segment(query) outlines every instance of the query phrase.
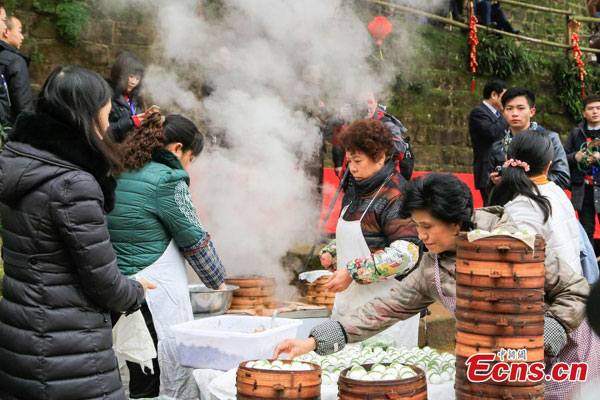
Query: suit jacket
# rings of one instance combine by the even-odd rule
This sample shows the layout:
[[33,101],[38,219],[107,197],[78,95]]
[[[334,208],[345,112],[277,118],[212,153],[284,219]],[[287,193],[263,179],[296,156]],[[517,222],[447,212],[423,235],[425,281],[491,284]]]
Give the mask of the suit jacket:
[[485,188],[489,177],[489,172],[491,168],[490,159],[490,148],[495,141],[502,139],[505,130],[508,129],[508,124],[502,116],[498,118],[482,101],[471,112],[469,116],[469,132],[474,154],[473,169],[475,185],[476,189]]

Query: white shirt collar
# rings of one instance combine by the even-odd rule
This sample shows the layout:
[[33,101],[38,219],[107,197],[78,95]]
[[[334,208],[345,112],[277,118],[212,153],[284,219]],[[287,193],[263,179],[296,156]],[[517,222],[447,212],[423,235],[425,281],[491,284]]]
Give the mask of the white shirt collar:
[[483,101],[484,105],[487,106],[494,115],[497,115],[498,111],[492,106],[484,100]]

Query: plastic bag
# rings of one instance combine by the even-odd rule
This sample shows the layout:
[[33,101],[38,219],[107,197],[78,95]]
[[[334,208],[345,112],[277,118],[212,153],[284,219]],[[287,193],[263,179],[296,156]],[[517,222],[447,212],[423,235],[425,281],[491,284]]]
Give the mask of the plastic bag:
[[384,334],[378,334],[360,343],[363,348],[371,348],[379,347],[386,351],[390,347],[394,347],[396,344],[394,337]]
[[157,357],[157,353],[143,316],[140,310],[128,315],[122,315],[117,322],[113,329],[113,348],[118,358],[139,364],[143,369],[148,368],[154,375],[152,359]]

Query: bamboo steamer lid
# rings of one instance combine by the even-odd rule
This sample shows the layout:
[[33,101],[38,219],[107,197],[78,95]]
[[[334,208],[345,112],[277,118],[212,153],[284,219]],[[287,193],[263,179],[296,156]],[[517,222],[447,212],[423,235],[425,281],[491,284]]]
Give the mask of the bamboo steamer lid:
[[467,232],[460,232],[457,250],[457,259],[468,260],[509,262],[520,263],[543,262],[545,257],[545,244],[541,235],[536,235],[533,249],[529,248],[527,244],[522,241],[506,235],[498,235],[469,242]]
[[271,287],[275,287],[275,279],[273,278],[247,277],[249,278],[227,278],[226,281],[227,284],[238,286],[241,288],[252,288]]
[[[315,364],[311,364],[313,369],[309,371],[284,371],[263,370],[246,367],[248,361],[240,363],[236,375],[237,399],[308,399],[315,400],[320,399],[321,389],[321,367]],[[280,360],[284,363],[288,364],[292,362],[291,360]]]

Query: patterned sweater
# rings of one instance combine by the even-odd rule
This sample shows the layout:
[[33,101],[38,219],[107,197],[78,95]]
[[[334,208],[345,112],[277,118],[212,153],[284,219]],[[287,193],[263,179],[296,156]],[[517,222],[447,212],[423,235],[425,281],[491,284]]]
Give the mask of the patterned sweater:
[[[377,188],[369,193],[363,194],[353,201],[353,195],[346,193],[343,200],[343,207],[349,205],[348,209],[343,217],[346,221],[359,221],[366,209],[367,210],[361,222],[363,235],[372,254],[370,256],[354,260],[346,266],[356,282],[361,284],[365,284],[409,273],[419,260],[419,242],[416,226],[410,219],[400,219],[400,211],[402,202],[401,195],[406,188],[407,183],[398,172],[394,171],[392,178],[382,182]],[[337,266],[336,240],[335,239],[322,249],[320,254],[328,253],[334,258],[334,267]],[[379,187],[386,182],[371,205],[369,205],[375,196]]]

